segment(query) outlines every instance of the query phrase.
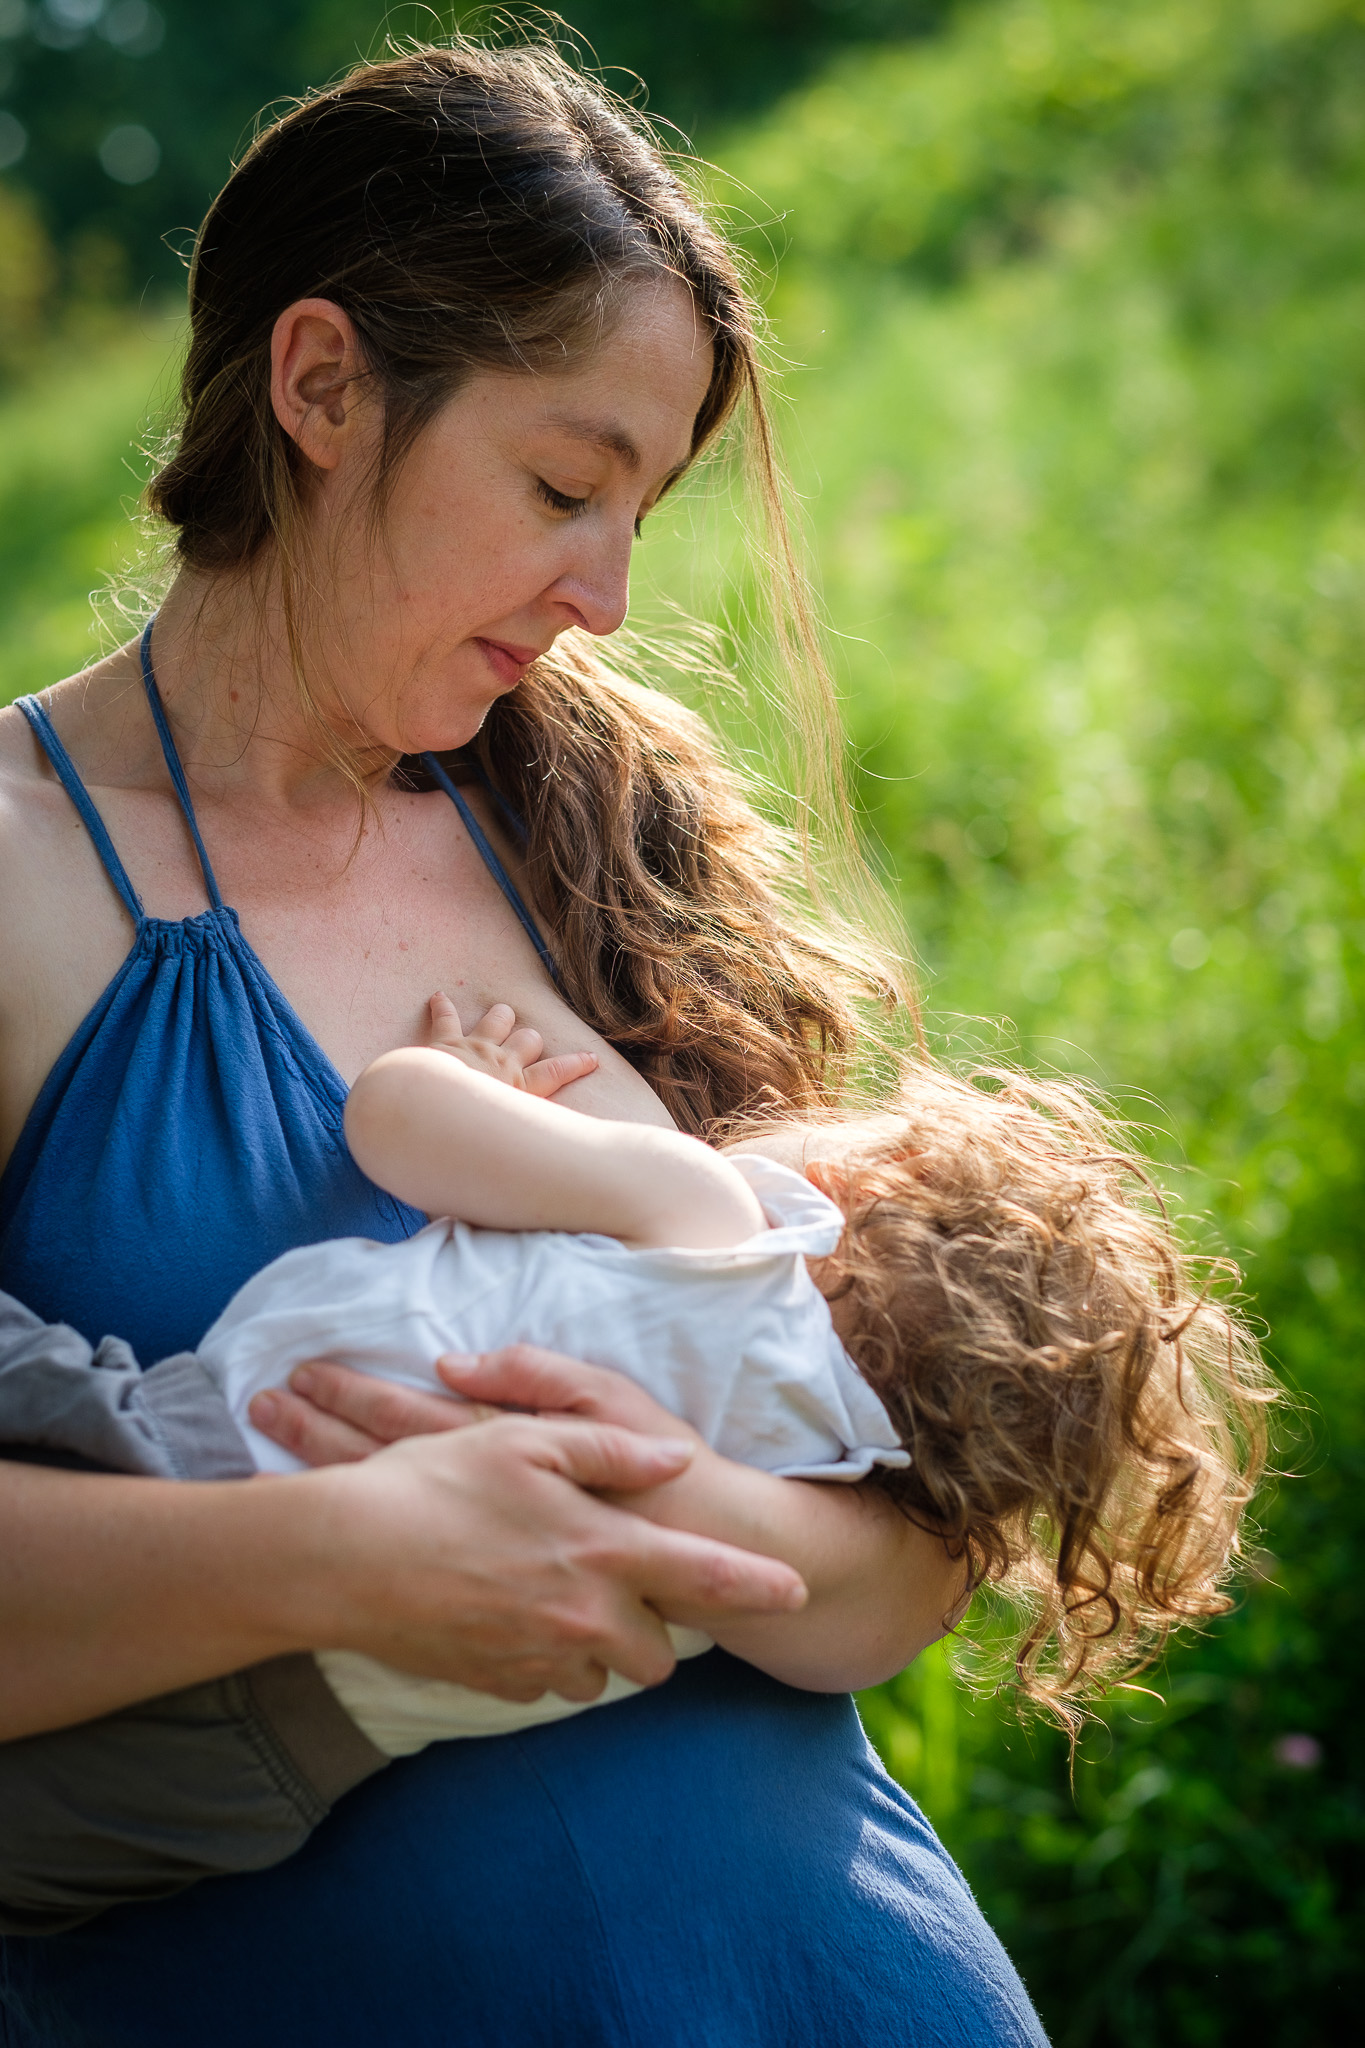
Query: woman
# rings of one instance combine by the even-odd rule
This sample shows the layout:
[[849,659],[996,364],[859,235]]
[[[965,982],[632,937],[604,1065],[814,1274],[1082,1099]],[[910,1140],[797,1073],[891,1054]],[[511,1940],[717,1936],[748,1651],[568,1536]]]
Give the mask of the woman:
[[[415,1038],[426,997],[443,985],[474,1012],[501,998],[556,1051],[592,1047],[601,1067],[571,1092],[581,1111],[705,1126],[766,1094],[796,1104],[822,1095],[852,1034],[851,964],[782,904],[777,849],[690,719],[603,671],[587,644],[622,624],[632,534],[756,383],[752,319],[732,264],[640,129],[549,54],[457,48],[361,69],[263,134],[211,210],[196,253],[182,435],[150,495],[176,533],[177,576],[154,625],[145,691],[133,647],[48,694],[44,718],[3,717],[1,1073],[0,1287],[91,1335],[118,1329],[147,1361],[194,1341],[243,1277],[289,1245],[353,1231],[393,1239],[420,1222],[359,1176],[339,1137],[346,1083],[377,1051]],[[323,1468],[292,1479],[214,1487],[13,1468],[0,1495],[5,1660],[0,1734],[57,1726],[285,1651],[341,1644],[509,1696],[595,1697],[607,1666],[656,1683],[672,1668],[659,1614],[703,1626],[724,1647],[638,1701],[523,1738],[440,1746],[363,1786],[292,1862],[7,1951],[7,2040],[28,2043],[541,2043],[1037,2041],[1025,1995],[918,1813],[874,1766],[843,1690],[890,1674],[939,1632],[960,1588],[952,1560],[875,1494],[799,1485],[729,1466],[718,1497],[695,1498],[666,1431],[624,1427],[602,1376],[510,1358],[500,1385],[511,1403],[545,1370],[576,1420],[513,1416],[467,1431],[326,1367],[259,1420]]]

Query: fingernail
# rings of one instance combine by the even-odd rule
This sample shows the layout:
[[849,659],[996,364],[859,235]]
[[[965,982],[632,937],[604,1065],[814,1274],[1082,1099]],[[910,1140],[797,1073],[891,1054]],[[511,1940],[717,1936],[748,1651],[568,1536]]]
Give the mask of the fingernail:
[[657,1439],[660,1450],[667,1456],[677,1459],[691,1459],[695,1446],[687,1439]]
[[249,1413],[252,1419],[257,1425],[273,1423],[277,1419],[279,1411],[279,1403],[276,1395],[270,1392],[263,1392],[254,1397],[249,1404]]
[[467,1373],[475,1369],[479,1362],[476,1355],[449,1353],[442,1355],[437,1362],[440,1368],[456,1375]]
[[316,1377],[309,1367],[301,1366],[291,1374],[290,1383],[296,1392],[309,1396],[315,1391],[317,1384]]
[[784,1604],[789,1611],[796,1611],[802,1608],[807,1604],[808,1594],[806,1586],[801,1582],[789,1589]]

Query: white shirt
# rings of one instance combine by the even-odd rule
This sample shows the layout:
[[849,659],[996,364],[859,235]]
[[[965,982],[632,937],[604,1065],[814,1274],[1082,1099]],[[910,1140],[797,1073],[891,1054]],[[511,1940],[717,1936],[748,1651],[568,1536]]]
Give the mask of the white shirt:
[[[839,1209],[800,1175],[755,1153],[729,1155],[762,1204],[769,1228],[732,1247],[709,1250],[634,1248],[597,1234],[491,1231],[444,1219],[396,1245],[349,1238],[300,1248],[274,1262],[241,1288],[199,1346],[199,1357],[220,1387],[261,1471],[299,1470],[299,1461],[254,1429],[246,1412],[251,1399],[310,1358],[329,1357],[412,1388],[445,1391],[433,1370],[444,1352],[479,1353],[522,1340],[624,1373],[690,1424],[722,1455],[789,1477],[858,1481],[876,1464],[909,1464],[884,1407],[844,1351],[804,1259],[833,1252],[845,1226]],[[318,1661],[342,1702],[380,1748],[397,1755],[452,1736],[506,1732],[581,1710],[553,1695],[523,1706],[438,1681],[411,1677],[353,1652],[322,1652]],[[695,1631],[673,1630],[678,1654],[696,1654],[710,1644]],[[614,1674],[602,1701],[639,1690]]]

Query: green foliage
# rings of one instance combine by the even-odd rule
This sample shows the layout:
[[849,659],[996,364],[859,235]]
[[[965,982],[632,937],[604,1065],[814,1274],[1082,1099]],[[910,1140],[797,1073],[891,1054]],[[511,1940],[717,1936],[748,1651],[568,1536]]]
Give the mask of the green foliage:
[[1360,11],[1347,0],[1155,0],[1137,9],[1119,0],[1017,0],[959,9],[954,33],[926,49],[907,45],[833,64],[817,84],[724,154],[726,169],[752,179],[764,203],[782,208],[796,250],[829,260],[910,267],[932,277],[1033,247],[1046,237],[1050,207],[1066,196],[1168,172],[1173,166],[1305,168],[1338,155],[1356,128],[1352,86],[1360,61],[1353,28]]
[[53,281],[52,252],[31,207],[21,196],[0,188],[0,373],[21,364],[43,328]]
[[[175,281],[177,260],[262,107],[321,83],[382,45],[385,37],[437,36],[456,23],[518,19],[545,26],[553,12],[531,4],[472,6],[464,0],[232,0],[228,6],[200,0],[58,0],[0,0],[0,116],[8,109],[28,133],[28,148],[10,175],[35,201],[62,255],[66,288],[78,296],[118,297]],[[635,0],[585,0],[572,17],[581,44],[621,90],[635,91],[637,73],[650,80],[652,108],[684,128],[768,103],[841,43],[933,27],[949,0],[678,0],[666,9],[643,7]],[[100,149],[112,131],[132,125],[151,137],[130,185],[105,168]]]
[[71,335],[51,345],[44,369],[0,402],[0,703],[45,685],[95,659],[101,648],[90,595],[105,596],[137,568],[138,542],[130,521],[147,468],[140,450],[157,437],[178,357],[176,325],[165,315]]
[[[1361,1995],[1364,1802],[1356,1721],[1364,1688],[1365,1409],[1358,1366],[1365,1330],[1359,1162],[1365,1130],[1365,479],[1365,7],[1326,0],[1019,0],[971,9],[936,43],[847,56],[719,152],[785,257],[771,309],[787,368],[788,438],[833,627],[865,818],[919,950],[937,1039],[962,1054],[1013,1047],[1026,1059],[1099,1078],[1138,1122],[1202,1240],[1246,1259],[1248,1292],[1297,1403],[1236,1610],[1102,1710],[1071,1767],[1062,1737],[965,1688],[940,1650],[862,1703],[874,1740],[944,1833],[1037,1996],[1059,2048],[1219,2043],[1311,2048],[1346,2037]],[[118,558],[119,500],[134,494],[131,453],[170,340],[156,331],[60,359],[0,419],[0,656],[13,689],[89,658],[84,592]],[[669,595],[722,623],[745,660],[747,588],[700,479],[650,521],[641,555],[647,624]]]
[[[1365,1131],[1365,734],[1365,351],[1365,25],[1351,5],[1079,4],[984,7],[936,46],[840,65],[724,153],[758,219],[780,214],[787,252],[772,308],[794,406],[790,439],[834,627],[865,812],[922,955],[935,1034],[959,1053],[1016,1046],[1026,1059],[1099,1077],[1140,1122],[1203,1241],[1240,1252],[1276,1360],[1301,1402],[1282,1454],[1297,1471],[1264,1505],[1264,1545],[1233,1613],[1150,1681],[1165,1700],[1120,1694],[1082,1744],[1071,1789],[1066,1743],[1045,1729],[1020,1730],[1005,1701],[973,1703],[931,1659],[865,1704],[889,1764],[925,1801],[1017,1956],[1060,2044],[1335,2040],[1360,1994],[1362,1790],[1355,1722],[1362,1644],[1361,1152]],[[662,583],[684,573],[663,541]]]

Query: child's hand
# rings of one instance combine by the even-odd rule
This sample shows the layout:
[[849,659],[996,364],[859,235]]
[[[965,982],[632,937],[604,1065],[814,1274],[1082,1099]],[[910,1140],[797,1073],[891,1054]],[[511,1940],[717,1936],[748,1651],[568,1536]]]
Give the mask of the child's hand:
[[514,1009],[509,1004],[495,1003],[466,1036],[452,1001],[439,991],[430,1000],[431,1048],[445,1052],[483,1074],[546,1100],[563,1088],[597,1070],[598,1057],[587,1051],[543,1058],[543,1037],[528,1027],[517,1027]]

